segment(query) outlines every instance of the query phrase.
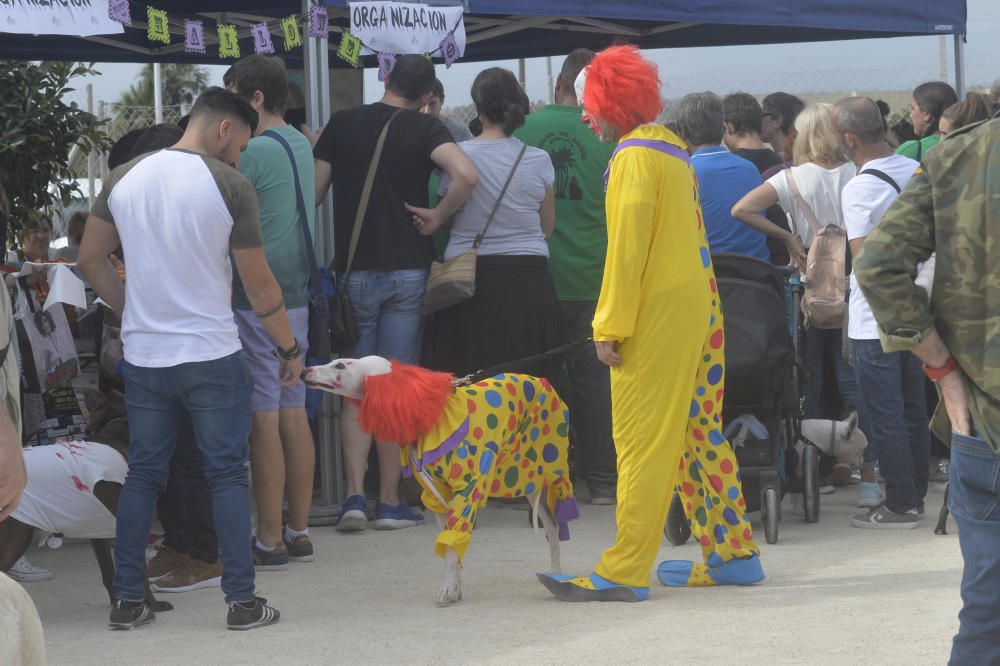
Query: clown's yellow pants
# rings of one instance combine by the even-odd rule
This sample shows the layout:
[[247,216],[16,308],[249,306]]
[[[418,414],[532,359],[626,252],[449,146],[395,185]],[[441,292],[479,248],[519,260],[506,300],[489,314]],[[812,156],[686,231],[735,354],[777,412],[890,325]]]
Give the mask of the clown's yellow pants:
[[612,411],[619,472],[616,543],[605,552],[595,573],[611,581],[635,587],[647,587],[663,534],[663,530],[672,493],[678,486],[692,521],[692,532],[701,544],[704,558],[711,565],[760,552],[753,540],[739,481],[736,459],[721,431],[724,373],[723,321],[713,278],[708,299],[705,283],[697,278],[659,295],[656,301],[641,311],[635,334],[621,346],[622,365],[612,370]]

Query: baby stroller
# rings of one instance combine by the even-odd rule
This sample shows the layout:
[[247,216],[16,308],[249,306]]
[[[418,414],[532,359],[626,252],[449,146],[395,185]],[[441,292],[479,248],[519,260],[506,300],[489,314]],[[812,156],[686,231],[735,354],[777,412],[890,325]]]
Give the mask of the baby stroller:
[[[819,513],[818,450],[800,437],[801,379],[799,356],[800,302],[802,287],[795,269],[778,267],[757,258],[729,253],[719,253],[712,256],[725,321],[726,357],[725,399],[722,417],[726,435],[734,449],[740,466],[742,485],[748,511],[761,511],[767,544],[777,542],[781,499],[788,490],[803,493],[806,522],[817,522]],[[665,534],[672,545],[682,545],[690,536],[690,524],[675,493],[668,515]]]

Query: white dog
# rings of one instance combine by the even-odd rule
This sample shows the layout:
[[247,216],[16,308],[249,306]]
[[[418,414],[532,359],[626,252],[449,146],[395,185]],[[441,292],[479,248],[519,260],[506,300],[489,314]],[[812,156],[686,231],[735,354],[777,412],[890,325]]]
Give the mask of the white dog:
[[568,412],[547,380],[519,374],[498,375],[470,386],[455,387],[453,375],[435,372],[373,356],[360,359],[339,359],[325,366],[307,367],[303,374],[306,385],[360,401],[357,424],[380,442],[397,442],[401,447],[401,463],[423,487],[422,503],[435,514],[440,529],[434,550],[445,561],[445,579],[437,598],[440,606],[462,599],[460,572],[462,558],[470,542],[477,510],[491,497],[527,499],[548,536],[552,573],[560,570],[559,541],[569,539],[567,522],[579,516],[569,477],[568,458]]
[[863,453],[868,444],[865,434],[858,426],[858,416],[856,412],[852,412],[848,418],[842,421],[838,421],[818,419],[807,419],[802,421],[801,430],[803,437],[812,443],[824,453],[833,456],[838,462],[843,463],[853,468],[861,465],[863,460]]

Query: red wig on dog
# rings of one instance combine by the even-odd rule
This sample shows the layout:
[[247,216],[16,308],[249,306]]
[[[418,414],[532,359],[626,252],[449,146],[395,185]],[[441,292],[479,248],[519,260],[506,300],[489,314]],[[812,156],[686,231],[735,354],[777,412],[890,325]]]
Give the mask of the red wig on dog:
[[657,66],[643,57],[637,47],[630,45],[608,47],[596,55],[588,66],[582,105],[588,114],[610,126],[623,135],[640,125],[654,122],[663,108],[660,92],[660,83]]
[[364,396],[360,404],[358,422],[360,427],[381,442],[393,442],[403,445],[412,444],[428,433],[438,420],[449,397],[453,392],[453,375],[392,361],[392,370],[389,374],[368,376],[364,384]]

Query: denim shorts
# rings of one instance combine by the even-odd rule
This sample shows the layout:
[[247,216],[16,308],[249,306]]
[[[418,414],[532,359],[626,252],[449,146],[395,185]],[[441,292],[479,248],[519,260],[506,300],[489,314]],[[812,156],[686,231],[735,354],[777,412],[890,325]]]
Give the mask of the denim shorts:
[[[243,348],[244,363],[252,385],[251,408],[254,413],[282,409],[305,407],[306,389],[304,382],[300,380],[292,387],[281,387],[279,381],[279,359],[276,351],[277,345],[254,313],[247,310],[235,310],[234,314]],[[286,310],[294,337],[301,347],[303,359],[308,349],[308,325],[309,319],[308,306]]]
[[349,274],[343,282],[348,294],[361,334],[360,340],[353,350],[345,355],[357,358],[373,355],[410,364],[419,363],[422,308],[428,269],[406,269],[392,271],[356,271]]

